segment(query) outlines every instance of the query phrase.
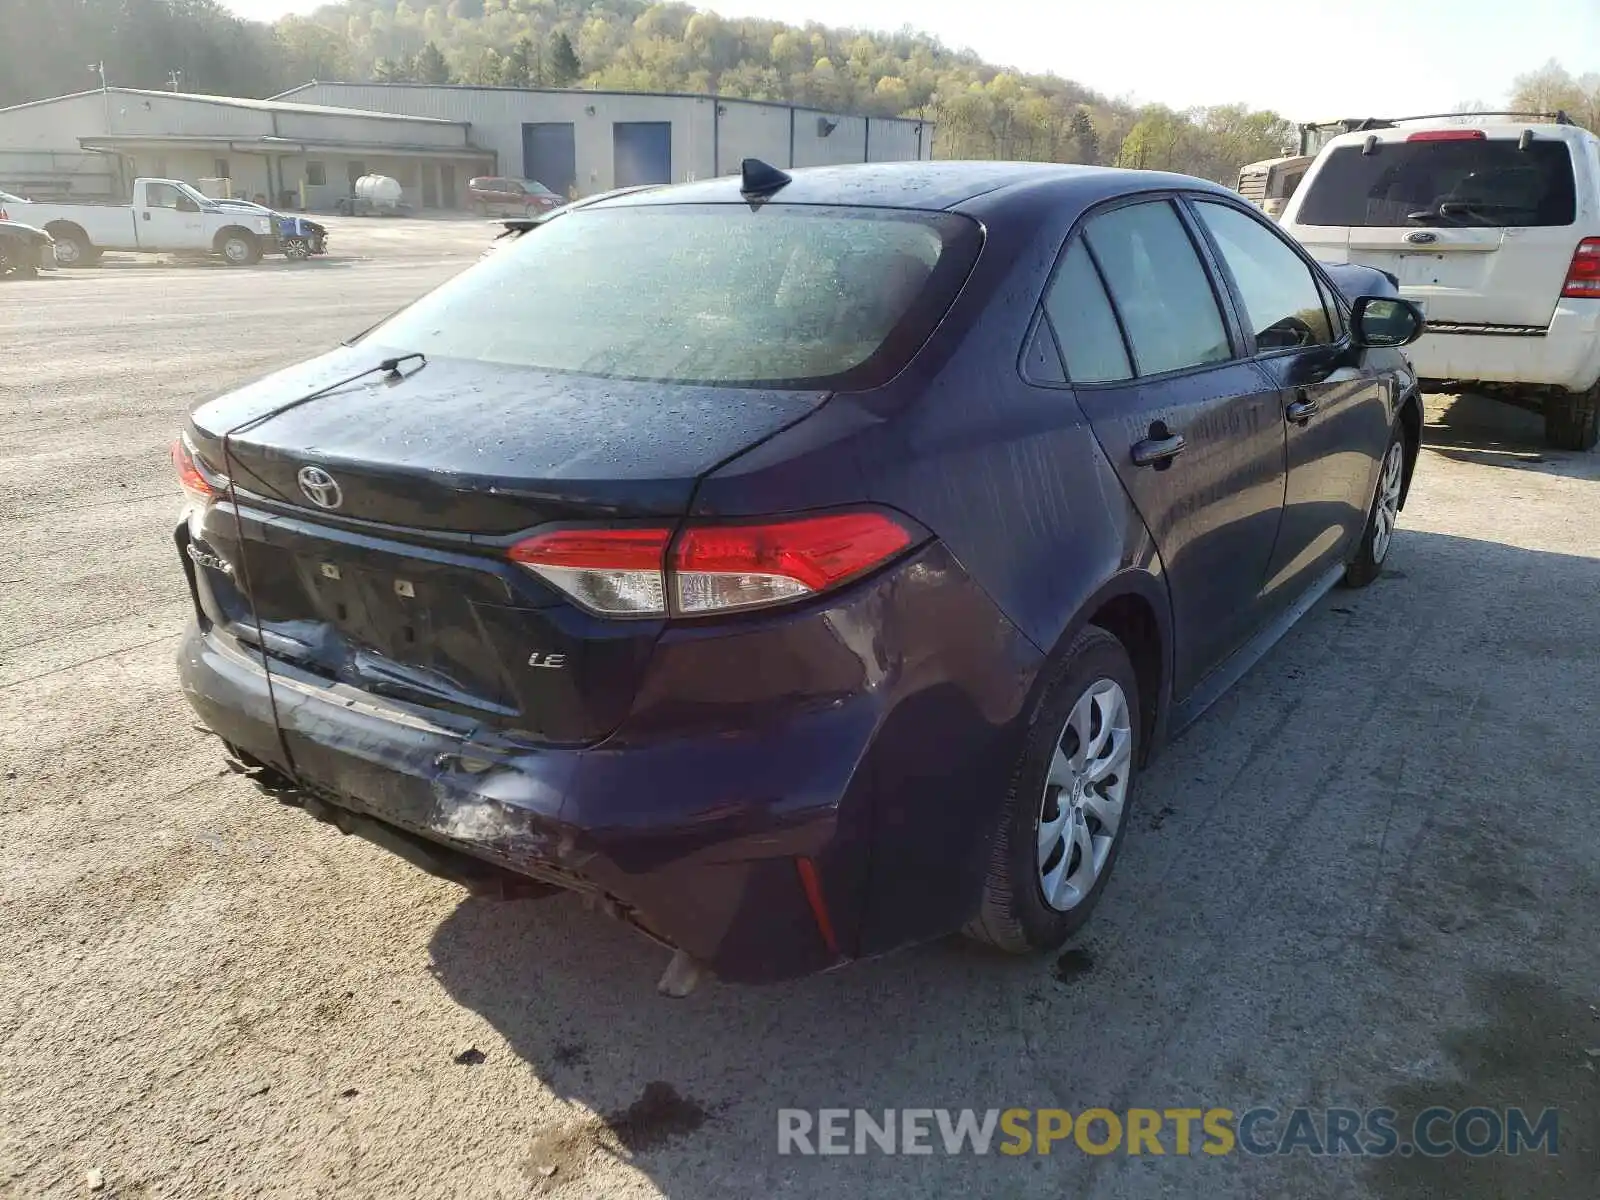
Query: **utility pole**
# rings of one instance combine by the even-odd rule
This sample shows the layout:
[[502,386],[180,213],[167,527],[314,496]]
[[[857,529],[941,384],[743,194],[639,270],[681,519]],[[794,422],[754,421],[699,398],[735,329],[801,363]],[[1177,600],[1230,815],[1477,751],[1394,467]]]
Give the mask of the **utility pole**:
[[111,105],[104,60],[95,63],[87,64],[87,69],[99,76],[103,98],[104,115],[107,135],[113,133]]

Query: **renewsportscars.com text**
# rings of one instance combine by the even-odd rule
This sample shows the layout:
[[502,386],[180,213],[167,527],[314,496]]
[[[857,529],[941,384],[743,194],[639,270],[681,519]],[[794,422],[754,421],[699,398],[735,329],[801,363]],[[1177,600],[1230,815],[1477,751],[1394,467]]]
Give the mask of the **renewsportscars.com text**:
[[1283,1111],[1258,1107],[1237,1114],[1233,1109],[1188,1107],[1159,1109],[1086,1109],[1075,1114],[1063,1109],[778,1109],[778,1151],[785,1155],[945,1154],[1012,1155],[1064,1153],[1150,1155],[1248,1155],[1422,1156],[1558,1153],[1559,1113],[1548,1108],[1531,1117],[1522,1108],[1427,1108],[1403,1122],[1394,1109],[1299,1108]]

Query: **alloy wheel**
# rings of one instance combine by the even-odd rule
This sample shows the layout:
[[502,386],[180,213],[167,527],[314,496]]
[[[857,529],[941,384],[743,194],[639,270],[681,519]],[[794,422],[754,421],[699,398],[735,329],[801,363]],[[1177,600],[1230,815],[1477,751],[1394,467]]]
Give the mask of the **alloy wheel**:
[[1378,565],[1383,562],[1391,543],[1397,522],[1403,479],[1403,446],[1397,439],[1391,445],[1382,466],[1374,510],[1374,523],[1371,550],[1373,562]]
[[1058,741],[1047,776],[1037,827],[1037,861],[1039,884],[1045,901],[1056,911],[1069,911],[1085,900],[1105,868],[1122,822],[1132,763],[1133,736],[1127,699],[1119,683],[1102,677],[1091,684],[1074,704]]

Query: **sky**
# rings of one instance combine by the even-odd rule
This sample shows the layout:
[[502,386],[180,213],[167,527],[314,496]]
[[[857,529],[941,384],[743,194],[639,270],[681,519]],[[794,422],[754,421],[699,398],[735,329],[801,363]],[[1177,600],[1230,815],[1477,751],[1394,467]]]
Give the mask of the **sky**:
[[[937,36],[951,48],[971,48],[993,63],[1034,72],[1053,72],[1113,97],[1185,107],[1240,101],[1300,121],[1444,111],[1467,101],[1503,104],[1515,78],[1555,57],[1576,74],[1600,70],[1600,0],[1414,0],[1362,7],[1336,1],[1311,7],[1286,0],[945,0],[690,0],[722,14],[889,30],[908,24]],[[238,14],[263,19],[315,8],[318,0],[221,0]]]

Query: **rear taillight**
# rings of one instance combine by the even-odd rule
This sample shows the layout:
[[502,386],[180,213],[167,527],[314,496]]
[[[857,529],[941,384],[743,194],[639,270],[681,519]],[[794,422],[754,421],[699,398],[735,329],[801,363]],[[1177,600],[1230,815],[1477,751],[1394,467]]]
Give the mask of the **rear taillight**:
[[181,485],[188,496],[197,503],[203,506],[219,498],[221,492],[212,485],[198,467],[191,451],[185,440],[181,437],[172,443],[171,456]]
[[509,557],[554,585],[590,611],[615,616],[664,616],[671,612],[683,615],[705,615],[773,605],[825,592],[882,564],[912,545],[912,534],[885,514],[861,512],[832,514],[774,522],[688,527],[674,542],[670,528],[557,530],[536,535],[511,547]]
[[1600,238],[1585,238],[1579,244],[1574,253],[1561,294],[1563,298],[1600,298]]
[[561,530],[537,535],[510,547],[509,557],[545,579],[586,608],[602,614],[636,616],[665,614],[664,556],[672,533],[668,528],[641,529]]
[[1407,142],[1432,142],[1478,140],[1486,140],[1486,132],[1481,129],[1441,129],[1421,131],[1409,134],[1406,138]]

